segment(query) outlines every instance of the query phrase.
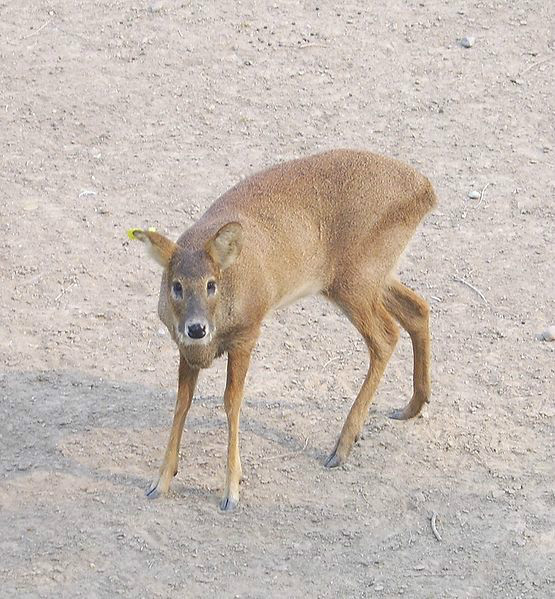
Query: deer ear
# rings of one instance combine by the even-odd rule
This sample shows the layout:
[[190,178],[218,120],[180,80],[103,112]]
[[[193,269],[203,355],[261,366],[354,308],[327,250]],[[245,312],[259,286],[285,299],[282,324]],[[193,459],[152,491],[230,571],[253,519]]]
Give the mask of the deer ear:
[[159,264],[165,268],[167,267],[172,256],[177,246],[176,244],[162,235],[152,230],[133,229],[128,232],[129,237],[132,239],[136,239],[144,243],[147,247],[148,254]]
[[236,222],[230,222],[220,228],[216,234],[205,244],[205,249],[210,257],[219,268],[223,270],[230,266],[237,258],[241,252],[243,241],[243,229],[240,223]]

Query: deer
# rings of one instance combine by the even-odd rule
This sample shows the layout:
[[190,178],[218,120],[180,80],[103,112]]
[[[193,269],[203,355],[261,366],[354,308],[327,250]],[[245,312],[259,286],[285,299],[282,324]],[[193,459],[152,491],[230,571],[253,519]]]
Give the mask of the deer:
[[219,508],[226,512],[238,506],[242,469],[239,450],[239,420],[246,376],[263,320],[272,312],[306,296],[320,294],[338,306],[364,339],[369,353],[369,369],[324,467],[335,468],[344,463],[362,432],[374,394],[399,337],[399,325],[410,334],[413,353],[413,394],[406,406],[391,413],[393,419],[404,420],[417,416],[431,395],[429,309],[427,302],[398,279],[394,272],[399,258],[424,217],[438,202],[431,181],[411,167],[395,159],[361,150],[338,149],[278,164],[242,180],[218,198],[199,219],[174,242],[154,230],[132,229],[129,236],[144,243],[150,255],[163,269],[158,305],[159,317],[179,349],[178,390],[172,426],[160,470],[145,494],[152,499],[166,494],[177,471],[182,434],[200,370],[208,368],[217,357],[227,353],[227,377],[223,400],[227,421],[227,457],[225,487]]

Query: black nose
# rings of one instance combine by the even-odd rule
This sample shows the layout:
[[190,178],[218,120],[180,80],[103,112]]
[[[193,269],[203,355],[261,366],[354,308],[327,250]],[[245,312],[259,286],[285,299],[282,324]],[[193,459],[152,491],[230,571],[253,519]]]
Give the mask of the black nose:
[[194,339],[198,339],[203,338],[206,334],[206,326],[197,323],[188,326],[187,330],[188,336]]

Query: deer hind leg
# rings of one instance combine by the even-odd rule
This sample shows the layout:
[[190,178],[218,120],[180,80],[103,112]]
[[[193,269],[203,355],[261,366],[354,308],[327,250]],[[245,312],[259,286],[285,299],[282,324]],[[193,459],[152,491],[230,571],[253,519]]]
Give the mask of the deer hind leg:
[[342,289],[338,292],[329,292],[327,296],[340,306],[364,338],[370,352],[370,363],[368,373],[347,417],[335,447],[325,463],[325,467],[336,467],[345,461],[350,452],[354,442],[358,440],[366,419],[369,407],[384,371],[397,342],[399,335],[399,329],[395,321],[383,305],[382,299],[374,286],[369,284],[365,287],[361,279],[356,279],[356,289],[348,290]]
[[399,281],[393,280],[388,285],[384,291],[384,301],[386,308],[409,334],[412,342],[414,363],[413,372],[413,394],[412,398],[405,408],[394,411],[389,417],[402,420],[411,418],[419,414],[424,404],[429,401],[431,391],[430,368],[430,344],[429,321],[429,308],[427,303],[418,295]]

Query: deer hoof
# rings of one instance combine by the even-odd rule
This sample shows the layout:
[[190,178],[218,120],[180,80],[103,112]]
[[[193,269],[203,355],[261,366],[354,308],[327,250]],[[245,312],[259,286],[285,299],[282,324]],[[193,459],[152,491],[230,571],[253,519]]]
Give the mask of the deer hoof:
[[415,417],[420,414],[420,409],[416,410],[410,407],[410,405],[404,408],[395,410],[389,414],[389,418],[396,420],[407,420]]
[[390,419],[399,420],[405,420],[409,418],[409,417],[406,413],[405,409],[395,409],[388,415]]
[[237,507],[238,503],[238,500],[234,499],[231,497],[224,497],[220,502],[219,506],[221,511],[228,512],[233,510]]
[[343,463],[344,460],[338,455],[336,450],[334,450],[330,456],[329,456],[324,464],[325,468],[335,468],[339,466]]
[[149,488],[146,492],[145,494],[148,499],[156,499],[162,496],[163,493],[162,493],[158,487],[159,480],[151,484]]

